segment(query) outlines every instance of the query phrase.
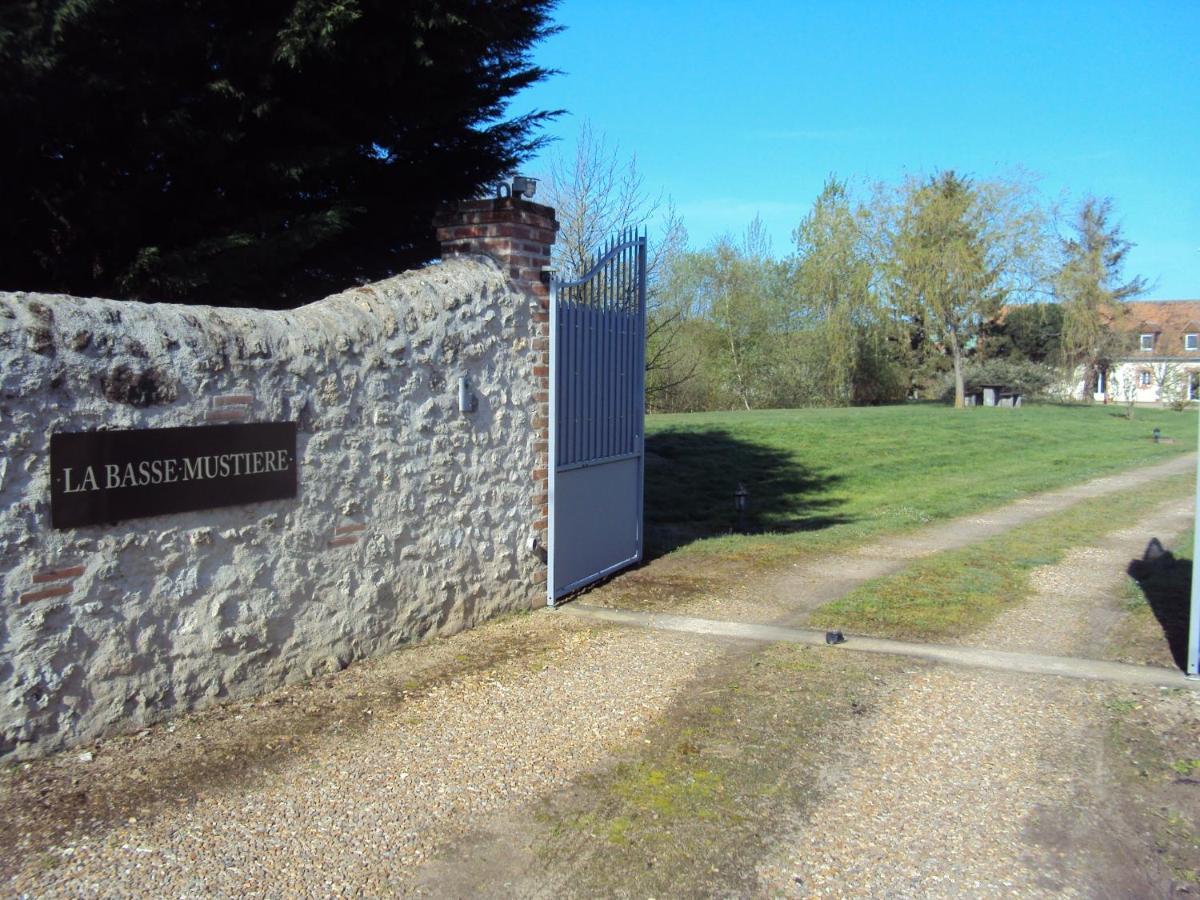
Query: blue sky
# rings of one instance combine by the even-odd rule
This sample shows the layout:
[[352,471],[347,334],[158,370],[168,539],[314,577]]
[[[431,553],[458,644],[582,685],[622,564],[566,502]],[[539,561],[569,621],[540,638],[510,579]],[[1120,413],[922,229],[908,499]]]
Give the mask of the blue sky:
[[831,172],[860,185],[948,168],[981,178],[1022,169],[1034,175],[1047,200],[1076,199],[1088,193],[1112,197],[1127,237],[1137,243],[1125,272],[1145,275],[1154,284],[1150,298],[1200,298],[1200,1],[1145,3],[857,3],[562,0],[554,18],[567,29],[539,46],[537,62],[564,72],[518,97],[511,111],[562,107],[569,112],[547,130],[569,145],[584,118],[624,152],[635,152],[648,186],[671,195],[682,214],[693,246],[703,246],[722,233],[740,234],[757,212],[769,228],[776,254],[790,250],[792,232]]

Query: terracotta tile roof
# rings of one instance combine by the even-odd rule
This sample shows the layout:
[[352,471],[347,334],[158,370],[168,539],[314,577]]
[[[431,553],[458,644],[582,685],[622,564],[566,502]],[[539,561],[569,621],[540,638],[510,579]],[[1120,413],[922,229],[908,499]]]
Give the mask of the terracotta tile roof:
[[[1134,358],[1148,359],[1166,357],[1200,359],[1200,300],[1152,300],[1148,301],[1129,301],[1124,304],[1125,314],[1115,325],[1122,330],[1136,334],[1155,334],[1153,349],[1149,351],[1134,349],[1130,355]],[[1185,344],[1186,334],[1197,334],[1197,350],[1187,350]]]

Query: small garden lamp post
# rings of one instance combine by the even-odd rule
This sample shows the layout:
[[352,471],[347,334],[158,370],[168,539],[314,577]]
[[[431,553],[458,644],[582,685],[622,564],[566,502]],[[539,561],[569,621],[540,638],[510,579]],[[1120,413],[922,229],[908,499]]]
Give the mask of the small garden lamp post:
[[1161,430],[1159,427],[1155,427],[1152,432],[1153,440],[1156,444],[1160,442],[1161,434]]
[[738,530],[741,533],[746,533],[747,529],[746,522],[746,516],[748,508],[748,503],[749,493],[744,484],[739,483],[734,494],[734,507],[737,514]]

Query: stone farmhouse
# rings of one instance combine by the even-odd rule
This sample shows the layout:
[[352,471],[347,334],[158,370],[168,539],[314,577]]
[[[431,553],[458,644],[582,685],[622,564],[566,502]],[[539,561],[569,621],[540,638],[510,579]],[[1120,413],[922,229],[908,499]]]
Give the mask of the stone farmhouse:
[[1200,400],[1200,300],[1127,301],[1124,305],[1124,315],[1111,326],[1126,338],[1121,344],[1122,349],[1098,373],[1095,385],[1083,385],[1081,373],[1075,390],[1082,400],[1090,388],[1096,401],[1158,404]]

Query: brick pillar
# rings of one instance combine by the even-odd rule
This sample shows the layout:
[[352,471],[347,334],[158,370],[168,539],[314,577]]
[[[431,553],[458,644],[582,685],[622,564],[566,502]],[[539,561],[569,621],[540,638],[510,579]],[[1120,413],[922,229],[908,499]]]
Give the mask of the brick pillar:
[[[443,258],[459,255],[486,255],[495,260],[530,301],[531,327],[530,364],[535,386],[533,420],[535,456],[532,477],[529,517],[543,556],[547,545],[548,506],[549,350],[549,271],[551,250],[558,227],[554,209],[522,199],[499,198],[467,201],[441,214],[435,224]],[[546,601],[546,569],[542,566],[535,576],[533,607],[544,606]]]

